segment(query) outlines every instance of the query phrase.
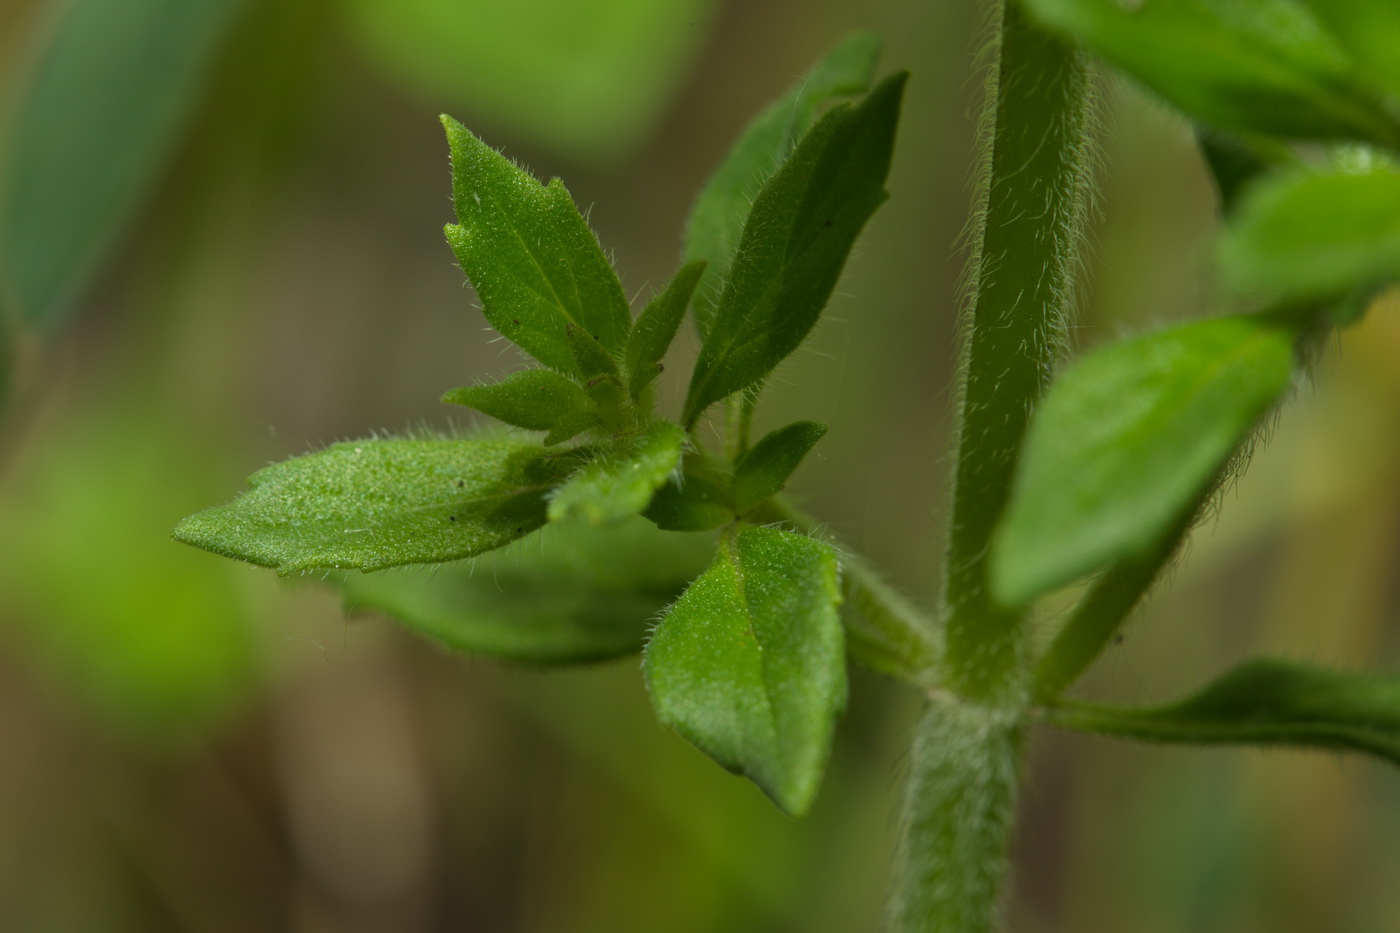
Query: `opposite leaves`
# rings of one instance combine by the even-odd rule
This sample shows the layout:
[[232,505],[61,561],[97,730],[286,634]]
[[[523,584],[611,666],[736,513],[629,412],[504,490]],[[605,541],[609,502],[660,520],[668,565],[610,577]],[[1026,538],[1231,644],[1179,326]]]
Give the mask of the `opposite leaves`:
[[658,717],[725,767],[750,777],[788,813],[803,814],[814,799],[830,750],[835,718],[846,702],[846,681],[836,558],[830,546],[803,536],[768,527],[749,527],[723,541],[714,564],[690,586],[662,619],[645,651],[644,670]]
[[498,548],[542,526],[546,520],[546,494],[575,465],[569,456],[552,457],[536,445],[511,442],[432,438],[352,441],[266,467],[249,477],[252,489],[230,502],[189,516],[174,529],[175,539],[230,557],[273,568],[284,574],[320,568],[373,570],[409,563],[435,563],[473,556]]

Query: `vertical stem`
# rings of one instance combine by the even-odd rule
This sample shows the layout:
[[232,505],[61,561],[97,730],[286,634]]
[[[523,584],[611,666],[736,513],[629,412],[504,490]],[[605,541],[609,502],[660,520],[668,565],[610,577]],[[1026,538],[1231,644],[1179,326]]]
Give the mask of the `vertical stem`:
[[1004,508],[1029,415],[1048,382],[1062,344],[1065,314],[1072,297],[1091,171],[1088,142],[1089,82],[1082,56],[1068,44],[1027,22],[1016,2],[1005,2],[1000,9],[1000,38],[984,158],[982,198],[975,221],[974,255],[967,272],[973,291],[967,336],[959,447],[944,593],[947,631],[946,682],[950,689],[979,702],[1014,696],[1022,649],[1022,615],[996,607],[987,594],[985,561],[991,537]]

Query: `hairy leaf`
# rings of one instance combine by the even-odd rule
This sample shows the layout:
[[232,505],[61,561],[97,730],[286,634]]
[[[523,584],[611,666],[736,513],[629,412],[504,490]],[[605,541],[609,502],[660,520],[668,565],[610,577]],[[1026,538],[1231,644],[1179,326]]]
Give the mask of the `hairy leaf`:
[[572,379],[548,370],[532,369],[511,374],[498,383],[457,388],[445,394],[441,401],[469,407],[517,427],[550,432],[545,441],[548,446],[578,434],[596,420],[588,395],[580,385]]
[[552,664],[602,660],[638,651],[652,621],[704,567],[712,544],[700,537],[662,533],[644,521],[636,519],[602,530],[580,523],[549,525],[525,539],[472,560],[425,568],[395,568],[370,574],[345,574],[338,579],[348,610],[379,610],[411,630],[453,650],[485,654],[523,663]]
[[680,464],[686,437],[682,428],[670,422],[660,421],[651,425],[628,442],[586,464],[555,492],[549,505],[548,514],[550,522],[580,516],[595,525],[612,523],[637,515],[645,509],[657,490]]
[[450,117],[442,116],[451,148],[454,204],[459,223],[444,229],[461,267],[479,295],[485,315],[494,328],[550,368],[581,376],[565,334],[569,323],[596,337],[612,354],[621,352],[630,326],[630,312],[618,278],[562,183],[557,178],[543,185]]
[[3,177],[0,181],[0,266],[5,278],[5,297],[17,306],[17,319],[39,325],[63,312],[90,269],[148,189],[169,156],[227,34],[247,5],[245,0],[75,0],[62,6],[62,15],[8,131]]
[[709,405],[762,379],[805,338],[824,308],[856,236],[887,194],[884,188],[906,75],[898,74],[882,82],[857,106],[841,105],[828,112],[801,141],[784,164],[763,186],[749,215],[734,262],[692,376],[684,411],[684,423],[691,425]]
[[1306,6],[1345,50],[1357,66],[1394,95],[1400,96],[1400,6],[1392,0],[1303,0]]
[[702,335],[707,333],[721,287],[727,275],[750,210],[761,187],[813,125],[821,107],[838,98],[866,92],[880,54],[880,41],[868,33],[850,35],[798,80],[787,93],[750,122],[698,196],[687,225],[684,254],[687,261],[703,260],[709,263],[693,301]]
[[825,425],[809,421],[800,421],[769,433],[741,457],[735,465],[734,494],[736,507],[743,512],[781,491],[792,473],[815,445],[828,432]]
[[1082,358],[1053,385],[1032,420],[1008,508],[992,550],[991,580],[994,598],[1015,607],[1114,561],[1143,555],[1196,504],[1242,440],[1291,382],[1295,331],[1261,316],[1240,316],[1193,323],[1106,347]]
[[288,574],[317,568],[374,570],[408,563],[434,563],[474,556],[502,546],[546,523],[546,494],[574,463],[569,455],[550,457],[539,445],[502,441],[429,438],[351,441],[269,466],[250,476],[251,489],[230,502],[189,516],[177,525],[173,536],[187,543]]
[[1250,189],[1220,243],[1219,258],[1226,280],[1236,288],[1260,299],[1295,302],[1335,298],[1358,287],[1365,288],[1400,278],[1400,172],[1385,167],[1359,174],[1336,172],[1294,172],[1265,178]]
[[835,719],[846,701],[846,682],[836,557],[829,545],[775,528],[749,527],[723,540],[716,560],[666,613],[645,650],[644,668],[654,707],[661,721],[676,730],[725,767],[750,777],[788,813],[803,814],[814,799],[830,750]]
[[1340,672],[1275,659],[1260,659],[1244,663],[1194,695],[1175,703],[1159,707],[1125,708],[1075,702],[1048,710],[1052,724],[1074,729],[1153,741],[1303,746],[1368,752],[1400,765],[1400,676]]
[[636,320],[627,342],[625,356],[629,393],[634,400],[640,399],[642,393],[661,372],[661,361],[671,344],[706,265],[706,260],[695,260],[683,266],[665,289],[653,298]]
[[1024,0],[1026,6],[1049,26],[1067,32],[1195,118],[1222,129],[1299,138],[1340,138],[1372,140],[1391,145],[1400,140],[1400,126],[1329,36],[1303,6],[1293,0],[1155,0],[1127,3],[1116,0]]

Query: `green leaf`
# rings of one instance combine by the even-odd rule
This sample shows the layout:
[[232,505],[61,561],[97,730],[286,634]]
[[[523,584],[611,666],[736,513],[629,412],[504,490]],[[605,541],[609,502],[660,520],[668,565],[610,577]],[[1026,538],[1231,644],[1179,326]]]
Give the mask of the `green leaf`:
[[425,438],[351,441],[266,467],[250,477],[251,489],[230,502],[189,516],[174,529],[176,539],[224,555],[275,568],[283,575],[317,568],[374,570],[408,563],[434,563],[474,556],[502,546],[546,523],[546,495],[574,463],[569,455],[551,457],[537,445],[504,441]]
[[1299,302],[1335,298],[1357,287],[1371,287],[1400,277],[1400,171],[1380,166],[1362,173],[1326,172],[1297,172],[1273,175],[1250,188],[1220,243],[1218,256],[1225,279],[1235,289],[1263,300]]
[[734,492],[735,504],[740,512],[744,512],[782,490],[791,474],[815,445],[828,431],[825,425],[809,421],[800,421],[769,433],[735,463]]
[[454,119],[442,116],[451,148],[454,204],[459,223],[444,229],[461,267],[479,295],[485,315],[495,329],[552,369],[581,376],[565,334],[569,323],[596,337],[611,354],[621,352],[630,326],[630,313],[619,280],[559,178],[541,186],[531,175],[482,142]]
[[1006,606],[1018,606],[1107,564],[1144,555],[1200,499],[1242,440],[1291,382],[1295,337],[1294,329],[1261,316],[1239,316],[1197,322],[1113,345],[1084,356],[1053,385],[1033,418],[1007,510],[991,550],[992,595]]
[[695,367],[684,410],[684,422],[690,426],[709,405],[762,379],[806,337],[826,304],[854,240],[869,217],[888,195],[884,188],[906,75],[900,74],[883,81],[859,106],[841,105],[828,112],[794,150],[784,166],[770,178],[756,198],[713,321]]
[[1126,3],[1119,0],[1023,0],[1030,11],[1049,26],[1073,35],[1106,60],[1129,73],[1188,114],[1221,129],[1298,138],[1339,138],[1372,140],[1392,146],[1400,139],[1400,126],[1315,19],[1295,0],[1159,0]]
[[571,663],[602,660],[638,651],[654,618],[682,592],[687,582],[703,569],[712,544],[700,537],[662,533],[644,521],[635,519],[602,530],[578,522],[546,526],[533,536],[477,558],[429,568],[395,568],[370,574],[347,574],[337,579],[348,610],[378,610],[401,622],[407,628],[451,649],[535,664]]
[[1241,194],[1248,185],[1268,171],[1270,165],[1261,155],[1238,138],[1197,125],[1195,129],[1196,139],[1216,187],[1220,201],[1221,214],[1228,217],[1233,214]]
[[4,275],[4,300],[17,306],[17,320],[42,325],[65,311],[85,278],[152,184],[177,142],[225,38],[246,4],[243,0],[131,0],[75,0],[62,6],[62,16],[9,127],[0,193],[0,266]]
[[446,393],[441,401],[473,408],[516,427],[551,432],[544,442],[549,445],[568,439],[596,422],[588,395],[578,383],[562,375],[547,370],[533,369],[511,374],[499,383],[457,388]]
[[684,256],[687,261],[706,260],[709,264],[693,300],[701,335],[707,333],[721,286],[725,281],[747,217],[759,191],[814,123],[821,108],[836,98],[862,94],[867,90],[880,54],[880,41],[871,34],[859,33],[849,36],[806,73],[780,98],[750,122],[697,198],[687,225]]
[[1400,676],[1345,673],[1280,660],[1258,659],[1242,664],[1196,694],[1178,702],[1160,707],[1128,708],[1071,702],[1047,709],[1047,721],[1060,727],[1152,741],[1300,746],[1368,752],[1400,765]]
[[642,393],[659,374],[662,369],[661,361],[673,340],[685,313],[686,308],[707,265],[705,260],[696,260],[688,263],[681,268],[668,286],[651,300],[635,322],[626,344],[625,357],[629,391],[633,400],[639,400]]
[[658,421],[618,447],[583,466],[554,493],[548,508],[548,520],[556,522],[579,515],[595,526],[612,523],[640,514],[668,477],[680,464],[686,437],[682,428],[670,422]]
[[689,532],[710,530],[735,520],[738,516],[728,489],[705,474],[685,470],[660,487],[643,514],[660,528],[669,531]]
[[644,669],[654,706],[660,719],[725,767],[751,778],[788,813],[805,813],[815,796],[830,750],[835,719],[846,703],[846,682],[836,557],[829,545],[774,528],[749,527],[723,540],[716,560],[665,614],[645,650]]
[[1339,44],[1343,47],[1357,67],[1378,83],[1386,87],[1392,95],[1400,96],[1400,6],[1392,0],[1303,0],[1305,4]]

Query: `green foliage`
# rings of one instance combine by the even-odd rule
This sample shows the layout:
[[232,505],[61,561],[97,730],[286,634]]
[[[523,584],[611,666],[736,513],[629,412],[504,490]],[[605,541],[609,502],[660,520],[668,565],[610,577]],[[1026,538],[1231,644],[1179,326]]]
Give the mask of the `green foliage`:
[[634,401],[640,400],[643,392],[659,374],[662,368],[661,362],[676,334],[701,277],[707,268],[706,260],[694,260],[682,267],[668,286],[653,299],[638,317],[628,338],[624,354],[629,393]]
[[665,614],[646,648],[644,669],[657,716],[726,767],[750,777],[786,811],[800,815],[812,804],[829,753],[835,718],[845,705],[846,682],[835,556],[829,546],[802,536],[773,528],[747,528],[724,539],[715,561]]
[[580,516],[595,526],[613,523],[639,514],[646,508],[655,493],[680,464],[686,435],[676,424],[660,421],[582,467],[555,491],[549,504],[548,517],[553,522]]
[[1305,5],[1349,55],[1357,67],[1378,84],[1386,88],[1391,95],[1400,96],[1400,7],[1389,0],[1304,0]]
[[801,421],[771,432],[736,461],[734,471],[734,503],[737,510],[742,513],[780,492],[793,472],[813,447],[827,432],[827,426],[815,422]]
[[1016,607],[1105,565],[1143,555],[1193,510],[1229,458],[1291,381],[1296,331],[1260,315],[1198,322],[1110,346],[1085,356],[1056,382],[1033,421],[1004,523],[992,554],[992,583],[997,599]]
[[569,439],[598,421],[592,402],[582,386],[573,380],[549,370],[533,369],[512,374],[498,383],[464,387],[449,391],[441,398],[445,402],[466,406],[512,425],[530,430],[548,431],[544,444],[551,445]]

